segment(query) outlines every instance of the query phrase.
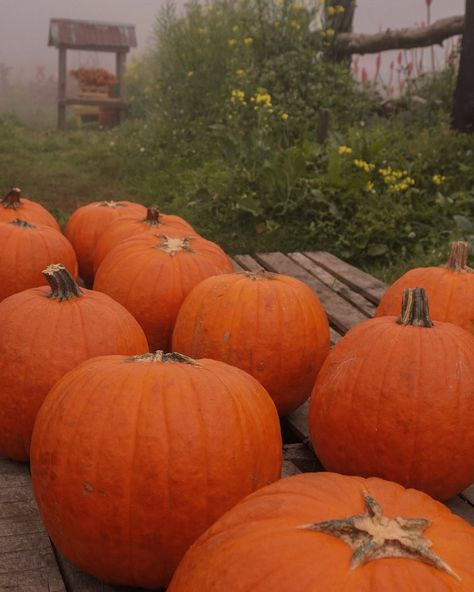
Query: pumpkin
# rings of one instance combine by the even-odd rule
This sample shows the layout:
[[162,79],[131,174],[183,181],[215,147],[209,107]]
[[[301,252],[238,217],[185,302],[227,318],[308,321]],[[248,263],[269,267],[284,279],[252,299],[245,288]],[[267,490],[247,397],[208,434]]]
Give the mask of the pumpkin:
[[43,271],[50,286],[32,288],[11,296],[0,303],[0,421],[0,454],[19,461],[28,461],[31,434],[36,414],[50,388],[67,372],[83,361],[91,357],[107,354],[136,354],[148,351],[145,335],[135,319],[120,305],[104,294],[80,288],[63,265],[55,264]]
[[146,208],[140,204],[128,201],[101,201],[87,204],[76,209],[67,222],[64,232],[73,245],[78,258],[80,275],[87,286],[91,285],[93,280],[93,264],[96,245],[98,240],[108,225],[118,218],[133,215],[146,215]]
[[0,260],[0,301],[10,295],[28,288],[39,286],[48,283],[41,272],[46,266],[57,261],[63,261],[76,278],[78,273],[76,256],[73,247],[63,235],[49,226],[32,224],[19,219],[8,221],[0,222],[0,243],[2,247],[2,256]]
[[254,493],[243,500],[221,518],[190,547],[176,571],[167,592],[341,592],[471,592],[474,588],[474,528],[424,493],[376,478],[349,477],[331,473],[306,473],[281,480]]
[[105,258],[98,269],[94,283],[94,289],[105,292],[122,304],[133,314],[145,331],[151,350],[158,349],[169,350],[174,323],[179,309],[185,297],[196,284],[210,276],[233,271],[232,262],[218,245],[197,235],[191,235],[175,237],[149,232],[126,239],[115,247]]
[[50,226],[60,232],[59,224],[51,213],[39,203],[28,199],[21,195],[21,190],[17,187],[12,187],[11,189],[0,202],[0,221],[8,221],[17,219],[21,219],[33,224],[37,224]]
[[139,356],[106,356],[87,361],[63,377],[49,393],[37,417],[31,447],[31,468],[34,490],[42,518],[56,547],[72,563],[106,582],[153,588],[165,586],[187,547],[218,518],[246,495],[279,478],[281,467],[281,439],[278,417],[273,402],[260,384],[245,372],[218,361],[194,360],[181,355],[156,353]]
[[245,370],[259,380],[272,397],[280,414],[284,415],[299,406],[310,395],[317,373],[329,351],[329,324],[323,308],[314,292],[302,282],[294,278],[264,271],[228,274],[211,277],[198,284],[185,299],[178,314],[173,334],[172,349],[194,357],[203,357],[221,360]]
[[149,207],[147,211],[146,217],[141,216],[119,218],[109,225],[100,237],[97,243],[94,259],[94,271],[96,271],[107,253],[123,240],[132,236],[146,232],[151,230],[170,235],[189,232],[195,234],[193,228],[184,219],[174,215],[161,214],[157,207]]
[[409,271],[398,279],[383,295],[376,312],[376,316],[397,315],[404,289],[414,285],[425,289],[430,303],[430,314],[432,319],[456,324],[474,333],[474,271],[467,266],[469,247],[467,242],[458,241],[451,244],[451,251],[447,265],[443,267],[436,267],[416,268]]
[[423,289],[406,289],[400,318],[389,316],[371,319],[354,327],[338,342],[325,361],[316,381],[310,403],[309,424],[312,440],[317,456],[327,470],[363,476],[377,476],[419,489],[438,499],[444,500],[460,492],[474,481],[474,338],[466,331],[450,323],[434,322],[430,320],[426,295]]

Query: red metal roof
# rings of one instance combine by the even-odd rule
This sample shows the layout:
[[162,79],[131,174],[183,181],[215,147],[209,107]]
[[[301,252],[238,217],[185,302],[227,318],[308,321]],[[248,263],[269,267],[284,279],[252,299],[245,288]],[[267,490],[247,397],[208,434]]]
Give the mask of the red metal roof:
[[49,36],[48,45],[52,46],[82,49],[106,50],[115,49],[127,49],[137,45],[134,25],[126,24],[108,23],[93,21],[88,21],[65,19],[60,19],[52,18],[50,22]]

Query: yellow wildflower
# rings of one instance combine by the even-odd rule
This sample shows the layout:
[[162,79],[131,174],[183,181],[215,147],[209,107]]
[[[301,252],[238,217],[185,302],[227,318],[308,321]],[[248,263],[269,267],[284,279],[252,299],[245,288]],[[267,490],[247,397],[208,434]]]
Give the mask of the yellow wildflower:
[[245,92],[241,90],[237,89],[233,89],[231,93],[231,102],[235,103],[236,102],[245,103]]
[[237,44],[237,40],[232,38],[230,39],[228,39],[228,45],[231,46],[231,47],[236,45]]
[[368,181],[366,185],[366,190],[370,192],[374,192],[375,190],[375,186],[373,182],[372,181]]
[[336,11],[335,7],[331,6],[329,6],[326,10],[327,15],[330,16],[334,15],[336,12]]
[[255,102],[256,102],[258,106],[259,104],[266,108],[270,109],[272,107],[271,96],[271,95],[265,92],[257,92],[255,96]]
[[289,116],[288,113],[282,113],[281,118],[283,119],[281,120],[287,121]]
[[245,76],[245,70],[241,69],[237,69],[235,72],[236,75],[239,76]]
[[349,147],[344,145],[342,145],[338,147],[338,154],[343,155],[351,155],[353,151],[352,152],[352,148]]
[[238,25],[234,25],[232,28],[233,33],[234,32],[238,32],[239,30],[239,29]]
[[345,12],[345,10],[344,6],[340,5],[338,5],[335,7],[335,11],[337,14],[341,14]]
[[326,28],[325,35],[328,37],[333,37],[335,34],[335,30],[332,28],[328,28],[327,30]]
[[248,36],[244,38],[244,41],[243,39],[245,45],[249,45],[253,43],[253,38],[249,36]]
[[194,74],[195,73],[191,70],[187,72],[187,77],[192,77]]
[[446,178],[445,176],[438,174],[436,174],[432,176],[432,180],[434,184],[439,186],[445,182]]
[[362,169],[366,172],[370,172],[371,171],[375,168],[375,165],[373,164],[360,159],[355,159],[354,161],[354,165]]

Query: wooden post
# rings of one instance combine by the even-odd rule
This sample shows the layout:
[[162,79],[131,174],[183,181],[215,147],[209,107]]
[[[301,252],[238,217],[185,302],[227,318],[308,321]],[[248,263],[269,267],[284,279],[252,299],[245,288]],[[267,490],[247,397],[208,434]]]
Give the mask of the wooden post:
[[121,101],[121,105],[119,111],[119,120],[121,124],[126,116],[126,108],[124,104],[126,100],[125,83],[126,56],[126,52],[121,51],[116,53],[116,74],[118,81],[118,97]]
[[474,0],[466,0],[466,6],[464,30],[459,68],[456,88],[454,96],[453,117],[454,128],[459,132],[474,133],[474,71],[472,66],[472,62],[474,55]]
[[58,82],[58,129],[65,129],[66,115],[66,107],[65,103],[66,95],[66,79],[67,75],[66,66],[66,48],[62,47],[59,47],[59,59]]

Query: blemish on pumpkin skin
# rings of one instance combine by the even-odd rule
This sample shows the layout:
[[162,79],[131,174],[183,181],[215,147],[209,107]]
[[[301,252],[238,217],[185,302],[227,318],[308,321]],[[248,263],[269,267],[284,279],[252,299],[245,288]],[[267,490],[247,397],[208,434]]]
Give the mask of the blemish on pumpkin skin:
[[229,340],[230,336],[230,332],[228,331],[227,330],[224,334],[223,339],[226,343]]
[[89,493],[93,491],[93,487],[90,483],[86,482],[84,482],[83,485],[83,494],[85,493]]

